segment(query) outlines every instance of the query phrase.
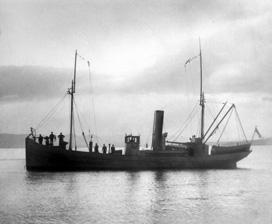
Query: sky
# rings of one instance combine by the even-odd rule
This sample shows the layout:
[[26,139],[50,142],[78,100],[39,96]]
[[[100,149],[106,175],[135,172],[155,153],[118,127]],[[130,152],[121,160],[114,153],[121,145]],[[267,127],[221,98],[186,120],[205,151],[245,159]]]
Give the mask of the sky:
[[[181,129],[199,97],[200,63],[198,56],[184,67],[187,60],[200,54],[199,39],[201,43],[203,78],[203,89],[206,101],[227,102],[235,104],[248,139],[251,139],[256,124],[263,137],[270,137],[272,130],[272,83],[271,78],[272,65],[270,58],[272,51],[272,2],[268,0],[256,1],[237,0],[233,1],[199,0],[190,1],[186,0],[75,0],[58,1],[24,0],[1,0],[0,5],[0,117],[0,133],[9,133],[20,134],[29,132],[30,127],[36,127],[67,92],[73,78],[75,51],[78,50],[77,71],[76,95],[78,110],[82,117],[82,127],[91,133],[99,135],[109,135],[140,134],[144,137],[143,142],[151,142],[153,118],[155,110],[164,110],[165,114],[164,130],[171,135]],[[69,121],[69,95],[40,131],[45,135],[51,131],[68,133]],[[193,127],[188,126],[189,131],[185,131],[181,136],[188,138],[198,130]],[[211,113],[207,106],[205,116]],[[212,108],[220,109],[220,104]],[[90,70],[86,64],[90,61]],[[206,130],[209,123],[205,123]]]

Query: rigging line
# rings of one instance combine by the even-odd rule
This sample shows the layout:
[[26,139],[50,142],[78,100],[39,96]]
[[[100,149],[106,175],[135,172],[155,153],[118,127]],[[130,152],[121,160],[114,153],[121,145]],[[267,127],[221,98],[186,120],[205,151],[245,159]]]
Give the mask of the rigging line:
[[[188,80],[188,75],[185,75],[186,81],[187,96],[187,100],[188,106],[189,111],[192,111],[191,102],[190,104],[191,100],[190,98],[191,96],[189,90],[189,81],[191,80]],[[192,74],[189,74],[189,75],[191,78],[192,81]],[[186,72],[186,66],[185,68],[185,74]],[[192,125],[191,127],[191,133],[192,131]],[[193,88],[195,87],[193,86],[192,86]],[[191,66],[190,67],[191,69]]]
[[227,121],[224,127],[218,140],[217,143],[219,142],[223,134],[228,123],[233,112],[233,109],[232,109]]
[[83,129],[81,121],[79,115],[78,109],[74,98],[74,103],[77,114],[77,115],[79,122],[82,133],[83,133]]
[[235,109],[236,115],[239,121],[243,134],[245,138],[246,142],[248,142],[247,138],[246,137],[242,124],[237,111],[235,106]]
[[207,98],[205,100],[206,103],[219,104],[225,104],[221,101],[217,101],[213,99]]
[[[180,135],[183,131],[187,126],[189,124],[186,124],[190,121],[190,117],[191,118],[193,113],[195,113],[195,111],[198,105],[198,103],[197,103],[194,108],[191,112],[191,114],[189,115],[184,123],[185,124],[180,128],[179,128],[177,132],[173,135],[173,137],[177,135],[180,131],[182,129],[181,133],[180,132],[179,137]],[[168,139],[170,140],[173,138]],[[183,126],[184,126],[186,127],[184,128]],[[176,140],[175,138],[174,142]]]
[[[82,123],[80,119],[79,112],[75,101],[75,97],[74,99],[74,103],[77,115],[81,129],[82,133],[82,135],[86,144],[86,145],[88,149],[88,144],[83,130]],[[84,119],[83,115],[82,116]]]
[[98,142],[99,144],[98,140],[97,129],[96,116],[95,107],[95,103],[93,93],[93,88],[91,78],[90,64],[88,60],[89,75],[90,85],[90,89],[91,93],[90,95],[92,96],[93,110],[94,118],[95,132],[97,144]]
[[[187,122],[186,127],[189,125],[193,118],[194,117],[196,116],[196,113],[197,115],[200,109],[198,101],[199,102],[198,100],[197,102],[194,109],[193,114],[192,112],[191,116]],[[192,124],[191,126],[191,134],[195,132],[193,131],[192,130]]]
[[[92,139],[91,130],[91,88],[92,87],[88,88],[88,123],[89,139],[93,140]],[[90,80],[90,74],[89,76],[90,70],[90,63],[88,60],[88,72],[89,78]]]
[[44,118],[37,126],[35,129],[37,130],[47,122],[48,120],[60,106],[64,99],[64,96],[53,108]]
[[59,101],[43,119],[36,127],[35,129],[37,130],[45,124],[48,120],[60,106],[63,102],[64,100],[67,95],[67,93],[65,93],[65,94]]
[[[176,141],[179,136],[180,138],[180,136],[186,128],[190,122],[192,120],[193,116],[190,116],[188,120],[187,118],[187,123],[186,124],[182,129],[179,134],[173,141]],[[200,108],[198,106],[197,108],[198,104],[197,104],[195,108],[194,113],[194,114],[199,111]],[[196,110],[197,109],[199,110]]]
[[[77,105],[74,97],[74,103],[76,110],[77,116],[81,130],[83,138],[86,144],[86,145],[88,149],[88,144],[84,133],[82,125],[79,114],[77,107]],[[81,116],[83,117],[82,114]]]
[[78,56],[83,60],[85,61],[85,58],[80,55],[77,53],[77,57]]
[[[186,72],[186,66],[189,62],[190,68],[190,72],[192,73],[191,63],[191,60],[192,62],[195,58],[200,57],[200,54],[197,55],[187,60],[184,65],[185,69]],[[192,77],[194,76],[192,74],[191,75],[190,74],[192,84],[193,92],[195,93],[194,83]]]
[[[83,121],[83,122],[87,123],[85,118],[83,114],[80,110],[77,109],[76,101],[75,100],[75,96],[74,98],[74,102],[76,110],[77,110],[78,116],[79,117],[82,117]],[[82,131],[83,130],[83,126],[81,126]],[[82,124],[82,123],[80,120],[81,124]],[[80,115],[81,116],[79,116],[79,115]]]
[[192,58],[187,60],[184,66],[186,69],[186,65],[199,56],[201,55],[199,54],[197,55]]
[[206,103],[206,107],[213,119],[215,119],[215,117],[211,111],[207,104]]
[[239,121],[237,117],[237,113],[235,117],[236,119],[235,118],[236,123],[235,121],[236,125],[236,127],[238,135],[239,142],[243,141],[241,139],[241,128],[238,126],[240,126]]
[[193,79],[193,76],[192,67],[190,63],[190,78],[192,89],[193,89],[193,93],[197,92],[195,91],[195,87]]
[[[88,112],[88,121],[89,119],[88,123],[89,133],[89,138],[90,140],[90,135],[91,135],[90,131],[91,127],[91,80],[90,83],[90,88],[88,88],[88,99],[89,97],[88,102],[89,109]],[[90,79],[90,64],[88,60],[88,69],[89,81]]]

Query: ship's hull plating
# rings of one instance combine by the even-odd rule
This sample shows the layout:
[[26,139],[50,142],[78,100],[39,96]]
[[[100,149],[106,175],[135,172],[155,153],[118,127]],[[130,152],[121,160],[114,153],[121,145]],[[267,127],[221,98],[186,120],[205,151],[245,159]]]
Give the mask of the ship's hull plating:
[[249,143],[247,151],[216,155],[196,156],[184,156],[184,154],[176,152],[174,153],[156,153],[151,151],[143,154],[131,156],[106,154],[90,152],[72,151],[66,150],[59,147],[52,147],[39,144],[29,138],[26,138],[26,166],[27,170],[48,171],[65,171],[88,170],[146,170],[169,169],[229,169],[236,168],[236,163],[247,156],[251,152],[249,149],[250,145]]

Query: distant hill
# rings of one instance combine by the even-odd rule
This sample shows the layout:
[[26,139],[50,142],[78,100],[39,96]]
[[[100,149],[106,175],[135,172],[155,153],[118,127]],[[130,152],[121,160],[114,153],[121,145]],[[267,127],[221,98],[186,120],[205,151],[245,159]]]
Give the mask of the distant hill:
[[27,134],[17,134],[19,135],[11,134],[0,134],[0,148],[23,148],[25,144],[25,138],[29,135]]
[[[4,134],[0,134],[0,148],[24,148],[25,146],[25,138],[29,135],[27,134],[10,134],[2,133]],[[94,135],[93,140],[94,143],[96,143],[98,139],[98,142],[100,146],[104,144],[108,145],[109,144],[115,144],[116,147],[124,147],[124,136],[120,135],[114,135],[110,136],[106,136],[100,137],[97,139]],[[77,136],[76,140],[77,146],[78,147],[86,147],[85,141],[84,140],[82,136]],[[68,135],[66,135],[65,139],[67,142],[68,138]],[[86,136],[87,142],[90,138]],[[57,141],[58,143],[58,138]]]
[[[261,145],[272,145],[272,137],[268,138],[264,138],[253,140],[252,145],[256,145],[254,146]],[[224,145],[228,146],[229,145],[233,145],[237,144],[237,141],[230,141],[228,142],[220,142],[220,145]],[[207,144],[211,146],[214,145],[218,144],[215,142],[208,142]],[[249,142],[251,141],[250,139]],[[245,143],[244,141],[243,143]]]
[[272,145],[272,137],[268,138],[264,138],[258,139],[253,141],[252,145]]

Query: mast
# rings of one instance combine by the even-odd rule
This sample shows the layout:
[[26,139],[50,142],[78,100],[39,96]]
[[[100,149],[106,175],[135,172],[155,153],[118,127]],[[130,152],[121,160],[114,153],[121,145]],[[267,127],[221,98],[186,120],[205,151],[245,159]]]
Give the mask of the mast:
[[72,150],[72,140],[73,124],[73,120],[74,118],[73,113],[73,109],[74,95],[75,91],[76,77],[76,70],[77,54],[77,49],[75,52],[75,56],[74,73],[74,80],[72,80],[72,86],[70,90],[68,91],[71,96],[71,107],[70,124],[70,135],[69,146],[69,150]]
[[205,110],[204,97],[204,93],[202,89],[202,59],[201,46],[200,39],[199,37],[199,41],[200,55],[199,53],[200,57],[200,98],[201,114],[201,143],[202,143],[204,139],[204,116]]

